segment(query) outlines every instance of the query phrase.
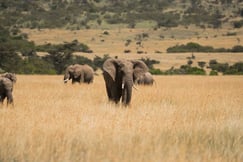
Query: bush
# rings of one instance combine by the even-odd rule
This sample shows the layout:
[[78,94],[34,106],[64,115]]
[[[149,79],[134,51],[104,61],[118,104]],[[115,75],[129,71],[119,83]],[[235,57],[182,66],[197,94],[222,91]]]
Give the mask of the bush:
[[209,75],[212,76],[218,75],[218,72],[215,70],[211,70]]
[[38,57],[30,57],[24,60],[23,61],[21,68],[20,68],[18,73],[25,74],[56,74],[56,72],[53,65]]
[[202,68],[203,70],[204,66],[205,68],[206,62],[202,61],[199,61],[198,63],[198,67],[199,65],[201,69]]
[[155,64],[159,64],[160,62],[156,60],[152,60],[154,59],[151,60],[150,58],[146,58],[145,60],[145,58],[141,58],[142,61],[147,65],[149,69],[154,69],[153,65]]
[[90,53],[90,51],[92,51],[88,46],[82,43],[80,43],[76,40],[71,41],[73,42],[67,42],[63,44],[57,44],[57,45],[55,44],[53,45],[49,43],[44,45],[41,45],[37,46],[36,50],[38,51],[47,52],[49,53],[51,51],[57,51],[61,52],[62,50],[62,52],[66,51],[73,52],[85,52]]
[[229,64],[227,63],[219,63],[215,60],[210,60],[209,65],[209,67],[213,70],[215,70],[219,72],[223,72],[223,73],[227,71],[229,67]]
[[163,72],[159,69],[150,69],[149,72],[154,75],[163,75],[165,73]]
[[103,58],[99,56],[95,56],[94,60],[93,58],[93,63],[97,70],[97,68],[98,68],[102,69],[103,65],[104,62],[109,58],[111,57],[108,55],[103,55]]
[[243,46],[239,45],[235,46],[231,49],[219,48],[214,49],[213,47],[209,46],[201,46],[200,44],[191,42],[184,45],[178,45],[171,47],[167,48],[167,52],[169,53],[186,52],[243,52]]
[[168,53],[179,52],[210,52],[214,51],[213,47],[209,46],[201,46],[201,45],[197,43],[190,42],[185,45],[178,45],[171,47],[170,46],[167,50]]
[[243,75],[243,62],[238,62],[234,64],[227,69],[224,73],[224,75]]
[[178,69],[176,69],[172,68],[168,70],[167,70],[163,73],[166,75],[206,75],[206,73],[204,69],[201,69],[196,67],[192,67],[189,65],[183,65]]
[[239,45],[235,46],[234,46],[231,51],[232,52],[243,52],[243,46]]
[[243,20],[239,20],[241,21],[237,21],[233,22],[233,27],[236,28],[241,28],[243,25]]

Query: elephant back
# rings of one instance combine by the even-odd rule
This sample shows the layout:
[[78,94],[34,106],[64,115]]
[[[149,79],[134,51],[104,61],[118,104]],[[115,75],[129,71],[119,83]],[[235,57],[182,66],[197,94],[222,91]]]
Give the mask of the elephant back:
[[88,65],[82,65],[83,73],[84,77],[84,81],[90,83],[88,82],[93,82],[94,76],[94,72],[93,68]]

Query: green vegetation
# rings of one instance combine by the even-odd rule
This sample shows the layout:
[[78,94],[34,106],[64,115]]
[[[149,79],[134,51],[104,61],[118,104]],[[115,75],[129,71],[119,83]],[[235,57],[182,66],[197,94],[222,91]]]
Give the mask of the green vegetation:
[[178,45],[171,47],[170,46],[167,50],[168,53],[189,52],[243,52],[243,46],[239,45],[234,46],[232,49],[218,48],[216,48],[216,49],[211,46],[203,46],[197,43],[191,42],[190,42],[185,45]]
[[[73,53],[79,51],[88,53],[92,53],[92,50],[86,45],[75,40],[71,42],[66,42],[62,44],[48,44],[36,46],[33,42],[29,42],[26,35],[21,34],[19,30],[8,30],[0,26],[0,71],[2,72],[6,71],[11,72],[22,74],[62,74],[65,69],[68,65],[77,63],[80,64],[87,64],[91,66],[94,70],[101,69],[103,64],[105,60],[109,58],[109,55],[104,55],[103,57],[95,56],[93,60],[86,58],[87,57],[73,55]],[[187,64],[183,65],[179,68],[172,68],[168,70],[164,71],[154,68],[154,64],[159,64],[159,61],[148,58],[140,58],[149,67],[151,74],[162,75],[180,75],[184,74],[197,75],[205,75],[206,73],[204,69],[206,62],[198,62],[198,67],[192,67],[195,56],[192,53],[192,56],[187,58]],[[241,75],[243,74],[243,63],[239,62],[232,65],[230,65],[227,63],[219,63],[215,60],[210,60],[208,68],[212,69],[210,75],[214,75],[219,72],[225,75],[230,75],[234,74]],[[196,43],[189,43],[186,45],[178,46],[175,48],[180,49],[187,50],[191,52],[198,52],[202,50],[207,51],[214,50],[212,47],[202,46]],[[230,51],[240,52],[243,48],[242,46],[235,46]],[[48,54],[41,57],[37,55],[37,52],[45,52]],[[144,33],[138,37],[143,39],[149,36],[148,34]]]
[[183,65],[179,68],[175,68],[173,67],[165,71],[161,71],[160,69],[151,69],[150,72],[155,75],[206,75],[206,71],[203,69],[196,67],[192,67],[189,65]]
[[209,63],[209,68],[213,69],[212,70],[212,74],[213,73],[217,72],[216,73],[220,72],[224,74],[225,75],[242,75],[243,73],[243,62],[238,62],[230,66],[228,63],[220,63],[215,60],[210,60]]
[[[24,28],[64,28],[72,30],[77,30],[81,28],[93,28],[102,27],[103,24],[125,24],[129,27],[134,28],[138,24],[144,21],[155,21],[154,27],[174,27],[180,25],[187,25],[194,24],[198,26],[201,26],[217,28],[221,27],[223,23],[229,23],[229,14],[231,19],[233,18],[242,17],[242,10],[238,4],[238,1],[229,1],[221,0],[216,2],[207,0],[203,1],[199,0],[182,0],[184,1],[170,0],[121,0],[55,0],[50,1],[42,0],[38,0],[32,1],[28,0],[22,1],[4,0],[0,0],[0,7],[1,23],[3,26]],[[238,28],[242,26],[242,21],[238,21],[231,24],[233,27]]]

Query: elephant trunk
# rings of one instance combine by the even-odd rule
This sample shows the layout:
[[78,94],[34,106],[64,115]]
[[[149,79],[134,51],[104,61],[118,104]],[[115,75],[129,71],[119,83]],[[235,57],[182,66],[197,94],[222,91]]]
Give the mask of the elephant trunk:
[[64,83],[68,83],[67,82],[70,78],[70,74],[69,73],[65,73],[64,78]]
[[122,87],[122,103],[126,106],[130,104],[132,93],[133,81],[132,74],[131,77],[125,77],[123,78]]

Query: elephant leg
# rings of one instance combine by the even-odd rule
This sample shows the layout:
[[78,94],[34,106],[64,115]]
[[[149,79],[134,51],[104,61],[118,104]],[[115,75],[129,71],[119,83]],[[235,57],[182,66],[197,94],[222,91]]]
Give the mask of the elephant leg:
[[6,95],[5,94],[1,94],[0,97],[0,106],[4,105],[3,104],[3,102],[6,97]]
[[73,80],[72,78],[72,84],[76,83],[75,82],[74,78]]
[[114,99],[115,103],[119,103],[120,100],[122,95],[122,91],[121,86],[118,85],[114,83],[113,85],[113,89],[112,94],[113,92],[112,96],[114,96]]
[[113,96],[112,98],[112,91],[111,93],[112,87],[112,81],[113,83],[112,78],[110,78],[109,74],[108,74],[105,72],[104,71],[103,76],[105,81],[106,87],[107,97],[108,95],[109,100],[112,100]]
[[12,93],[13,92],[9,91],[7,93],[7,105],[12,104],[13,104],[13,98]]
[[119,87],[118,85],[117,87],[117,83],[114,82],[108,73],[104,72],[103,74],[106,86],[106,89],[107,95],[110,101],[112,101],[116,103],[118,103],[120,100],[121,95],[121,91]]
[[87,81],[88,83],[89,84],[93,83],[93,78],[91,78]]

